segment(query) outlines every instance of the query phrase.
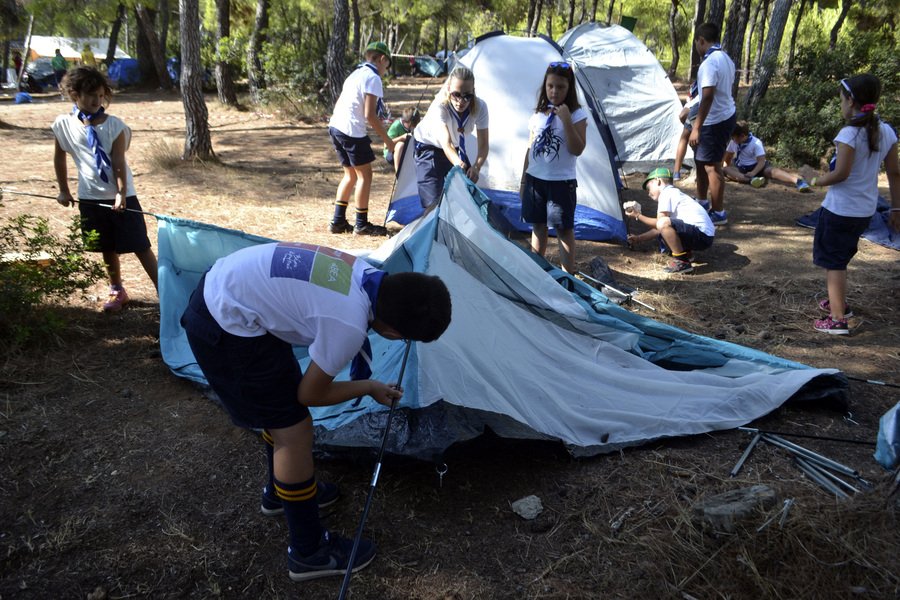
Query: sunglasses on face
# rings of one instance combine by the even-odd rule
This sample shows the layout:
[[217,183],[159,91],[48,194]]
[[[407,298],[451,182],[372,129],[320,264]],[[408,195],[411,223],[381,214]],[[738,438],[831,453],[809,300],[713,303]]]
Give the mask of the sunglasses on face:
[[463,93],[455,91],[450,92],[450,96],[455,100],[462,101],[466,101],[466,102],[470,101],[475,97],[474,93]]
[[571,69],[571,65],[567,62],[561,61],[557,61],[559,62],[551,62],[548,67],[554,68]]

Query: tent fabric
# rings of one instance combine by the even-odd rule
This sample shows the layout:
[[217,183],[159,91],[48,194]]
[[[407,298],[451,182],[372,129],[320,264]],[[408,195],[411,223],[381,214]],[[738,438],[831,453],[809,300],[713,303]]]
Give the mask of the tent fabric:
[[[32,59],[40,57],[53,57],[57,48],[67,61],[81,63],[81,54],[85,44],[89,44],[93,53],[98,61],[105,60],[109,46],[109,38],[72,38],[53,36],[31,36],[30,41],[30,51]],[[117,46],[114,59],[126,59],[131,57]]]
[[[495,204],[495,208],[506,221],[506,227],[520,231],[530,231],[530,226],[522,222],[518,193],[529,135],[528,120],[534,112],[546,65],[562,59],[561,49],[551,40],[542,37],[522,38],[495,32],[478,39],[472,47],[458,57],[458,63],[471,68],[475,76],[476,92],[487,104],[490,116],[490,152],[479,176],[478,186]],[[618,201],[618,179],[601,129],[603,123],[579,88],[579,101],[590,112],[585,150],[577,161],[578,209],[576,216],[576,238],[600,241],[625,239],[627,233],[621,208]],[[417,191],[413,153],[412,149],[403,156],[386,219],[405,225],[422,214]],[[477,138],[472,134],[466,141],[466,148],[477,148]]]
[[[488,428],[500,436],[561,441],[575,455],[590,455],[661,438],[701,433],[744,425],[808,390],[840,397],[847,385],[836,369],[814,369],[752,349],[695,335],[629,312],[586,285],[550,267],[506,239],[489,224],[496,215],[488,198],[455,167],[449,176],[441,203],[365,258],[390,272],[414,270],[440,276],[449,288],[453,302],[453,321],[444,335],[434,343],[413,343],[403,383],[405,394],[393,421],[389,452],[433,460],[454,443],[480,435]],[[161,346],[163,359],[175,374],[203,383],[178,320],[198,279],[217,257],[265,239],[184,220],[159,216]],[[379,447],[387,411],[368,397],[360,402],[312,408],[318,445],[328,447]],[[371,335],[374,377],[383,381],[396,381],[405,343]],[[309,362],[304,348],[295,351],[303,367]],[[337,378],[349,378],[346,369]]]
[[[891,249],[900,250],[900,233],[894,232],[889,223],[891,206],[884,197],[879,196],[875,214],[871,218],[869,225],[862,235],[864,239]],[[795,222],[802,227],[815,229],[822,209],[821,207],[811,213],[798,217]]]
[[[678,140],[684,127],[678,117],[683,105],[674,87],[656,57],[631,31],[618,25],[604,25],[592,22],[579,25],[565,33],[558,42],[568,60],[576,65],[580,85],[599,105],[598,111],[611,133],[618,164],[625,172],[647,172],[655,166],[674,164]],[[689,147],[687,157],[692,160],[692,153]]]

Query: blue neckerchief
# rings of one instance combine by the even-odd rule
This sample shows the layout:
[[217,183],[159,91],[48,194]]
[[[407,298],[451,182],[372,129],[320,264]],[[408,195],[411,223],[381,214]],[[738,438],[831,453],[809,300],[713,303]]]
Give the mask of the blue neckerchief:
[[470,107],[467,107],[461,115],[448,104],[447,107],[457,123],[457,130],[459,137],[458,153],[461,159],[465,164],[470,166],[471,164],[467,155],[465,145],[465,126],[470,115]]
[[556,114],[551,110],[555,107],[548,103],[548,108],[551,112],[547,118],[541,134],[538,135],[534,142],[533,151],[533,155],[537,156],[542,153],[549,140],[548,136],[543,134],[549,129]]
[[721,51],[722,50],[721,45],[717,44],[714,44],[714,45],[710,47],[704,55],[702,59],[703,61],[707,58],[713,53],[717,51]]
[[[372,374],[372,351],[370,342],[367,335],[360,350],[354,358],[351,364],[350,373],[351,380],[358,380],[369,379]],[[374,317],[376,308],[376,302],[381,282],[386,273],[380,270],[372,269],[363,273],[361,286],[369,298]]]
[[104,150],[97,135],[95,128],[92,124],[92,120],[104,114],[104,108],[101,106],[96,113],[86,113],[80,110],[76,104],[73,108],[73,114],[77,114],[78,120],[88,123],[85,125],[88,144],[94,154],[95,167],[99,176],[104,183],[109,183],[109,177],[106,173],[105,167],[112,169],[111,162],[108,156]]
[[[379,97],[376,104],[377,116],[382,120],[390,118],[390,113],[387,109],[385,103],[384,105],[383,99]],[[380,78],[381,76],[379,72],[377,67],[371,63],[367,62],[360,65],[360,67],[366,66],[371,70]]]
[[836,167],[837,153],[837,149],[836,149],[834,154],[830,161],[829,162],[829,171],[834,171]]
[[699,89],[697,81],[695,81],[691,84],[690,91],[690,98],[692,98],[696,97],[699,91]]
[[748,134],[747,141],[742,144],[738,145],[737,157],[741,157],[740,156],[744,150],[754,139],[752,132]]

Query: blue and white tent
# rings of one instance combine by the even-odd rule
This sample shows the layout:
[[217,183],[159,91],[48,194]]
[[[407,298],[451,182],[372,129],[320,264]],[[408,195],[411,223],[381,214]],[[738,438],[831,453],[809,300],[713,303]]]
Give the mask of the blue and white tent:
[[[591,455],[663,438],[734,428],[771,412],[793,396],[843,395],[847,382],[836,370],[812,368],[738,345],[698,336],[629,312],[581,282],[571,278],[507,240],[489,223],[496,215],[488,199],[455,167],[447,181],[442,201],[437,208],[410,225],[366,258],[390,272],[414,270],[440,276],[451,290],[454,320],[444,335],[434,343],[413,343],[403,385],[406,393],[394,418],[390,452],[428,459],[438,458],[449,445],[481,435],[487,428],[504,437],[561,441],[574,455]],[[161,341],[163,359],[176,375],[203,382],[178,321],[201,274],[219,257],[264,239],[193,222],[159,217]],[[379,447],[387,410],[368,398],[360,402],[313,409],[318,444],[333,447]],[[388,341],[372,333],[375,379],[396,381],[405,343]],[[301,364],[308,360],[304,348],[296,349]]]

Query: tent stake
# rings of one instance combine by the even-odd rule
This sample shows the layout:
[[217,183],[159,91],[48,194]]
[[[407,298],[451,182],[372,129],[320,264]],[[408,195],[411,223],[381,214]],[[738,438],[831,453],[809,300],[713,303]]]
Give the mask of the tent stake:
[[756,433],[740,458],[733,468],[730,473],[730,477],[734,478],[740,470],[754,448],[762,437],[761,433]]
[[655,312],[657,312],[655,308],[635,298],[632,293],[627,293],[618,289],[611,285],[600,281],[593,277],[579,270],[578,274],[592,282],[598,285],[609,288],[619,294],[623,296],[626,300],[634,302],[643,306]]

